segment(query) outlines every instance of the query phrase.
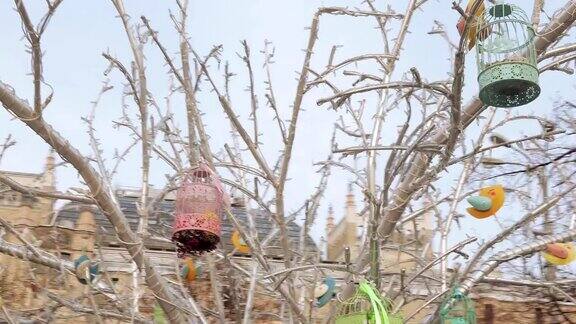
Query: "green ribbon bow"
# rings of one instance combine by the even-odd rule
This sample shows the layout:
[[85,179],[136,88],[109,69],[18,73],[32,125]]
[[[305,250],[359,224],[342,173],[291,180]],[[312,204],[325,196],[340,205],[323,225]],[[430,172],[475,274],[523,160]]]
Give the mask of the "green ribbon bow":
[[375,324],[391,324],[388,316],[387,310],[384,303],[379,295],[371,285],[367,281],[362,281],[359,286],[359,290],[366,295],[371,302],[375,317]]

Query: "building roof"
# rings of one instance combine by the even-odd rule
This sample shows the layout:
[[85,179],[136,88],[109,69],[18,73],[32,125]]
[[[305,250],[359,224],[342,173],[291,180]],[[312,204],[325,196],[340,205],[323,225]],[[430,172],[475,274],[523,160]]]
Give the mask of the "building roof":
[[[168,199],[159,203],[157,209],[151,216],[149,220],[149,231],[154,238],[147,239],[146,244],[149,249],[162,250],[175,250],[171,240],[174,204],[174,200]],[[96,225],[96,237],[99,244],[105,246],[122,246],[109,220],[98,210],[94,207],[93,212]],[[129,196],[118,190],[117,197],[120,207],[126,216],[131,229],[136,232],[139,218],[136,208],[139,198],[135,196]],[[64,206],[57,212],[55,222],[57,226],[71,227],[75,225],[81,210],[87,206],[73,201]],[[276,226],[271,217],[266,211],[253,209],[252,213],[260,241],[264,240],[273,230]],[[231,237],[234,230],[232,222],[228,217],[223,216],[221,226],[222,231],[221,242],[225,251],[232,251]],[[292,246],[292,251],[298,251],[301,229],[299,225],[293,222],[287,223],[289,239]],[[279,242],[279,233],[270,242],[266,248],[268,257],[282,258],[283,252]],[[240,223],[247,227],[248,223],[246,207],[234,206],[230,209]],[[314,242],[308,234],[305,240],[305,252],[316,254],[319,250]]]

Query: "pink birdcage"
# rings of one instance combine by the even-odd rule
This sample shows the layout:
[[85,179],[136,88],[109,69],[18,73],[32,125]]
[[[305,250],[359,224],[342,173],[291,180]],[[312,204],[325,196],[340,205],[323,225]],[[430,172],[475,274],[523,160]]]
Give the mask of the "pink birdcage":
[[175,214],[173,229],[172,241],[176,244],[178,254],[181,258],[186,255],[195,255],[200,253],[214,250],[219,242],[221,233],[220,215],[223,209],[229,204],[227,195],[223,190],[218,175],[213,172],[207,165],[201,162],[199,166],[190,170],[184,178],[177,191]]

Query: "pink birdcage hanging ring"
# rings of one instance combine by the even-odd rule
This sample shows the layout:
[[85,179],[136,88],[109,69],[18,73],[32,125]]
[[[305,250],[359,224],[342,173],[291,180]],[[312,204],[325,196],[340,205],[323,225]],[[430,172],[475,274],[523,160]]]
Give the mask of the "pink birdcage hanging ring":
[[204,252],[211,251],[215,249],[220,240],[221,231],[220,214],[228,204],[228,199],[217,174],[210,169],[205,163],[200,163],[198,166],[190,170],[185,176],[177,191],[175,214],[172,239],[176,246],[179,257],[187,255],[195,255]]

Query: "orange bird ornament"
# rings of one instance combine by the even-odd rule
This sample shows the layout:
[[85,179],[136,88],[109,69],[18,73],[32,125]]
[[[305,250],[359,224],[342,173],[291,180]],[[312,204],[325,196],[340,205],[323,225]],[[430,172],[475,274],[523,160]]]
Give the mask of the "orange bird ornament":
[[[480,1],[482,2],[479,6],[474,16],[471,21],[469,26],[467,35],[466,36],[468,40],[468,50],[472,49],[476,43],[476,37],[477,33],[478,21],[484,16],[485,10],[485,6],[483,0],[470,0],[467,5],[465,11],[466,14],[469,15],[473,8],[474,4]],[[464,33],[465,23],[465,18],[461,17],[456,25],[459,33],[462,38]],[[483,40],[488,37],[488,33],[482,32],[481,39]]]
[[554,243],[546,245],[546,249],[543,253],[543,257],[550,263],[554,265],[566,265],[576,260],[576,251],[574,247],[571,243]]
[[503,206],[505,198],[505,193],[504,188],[500,185],[495,185],[480,189],[478,196],[472,196],[467,199],[468,203],[473,207],[467,208],[467,212],[474,217],[480,219],[486,218],[495,215],[498,210]]

